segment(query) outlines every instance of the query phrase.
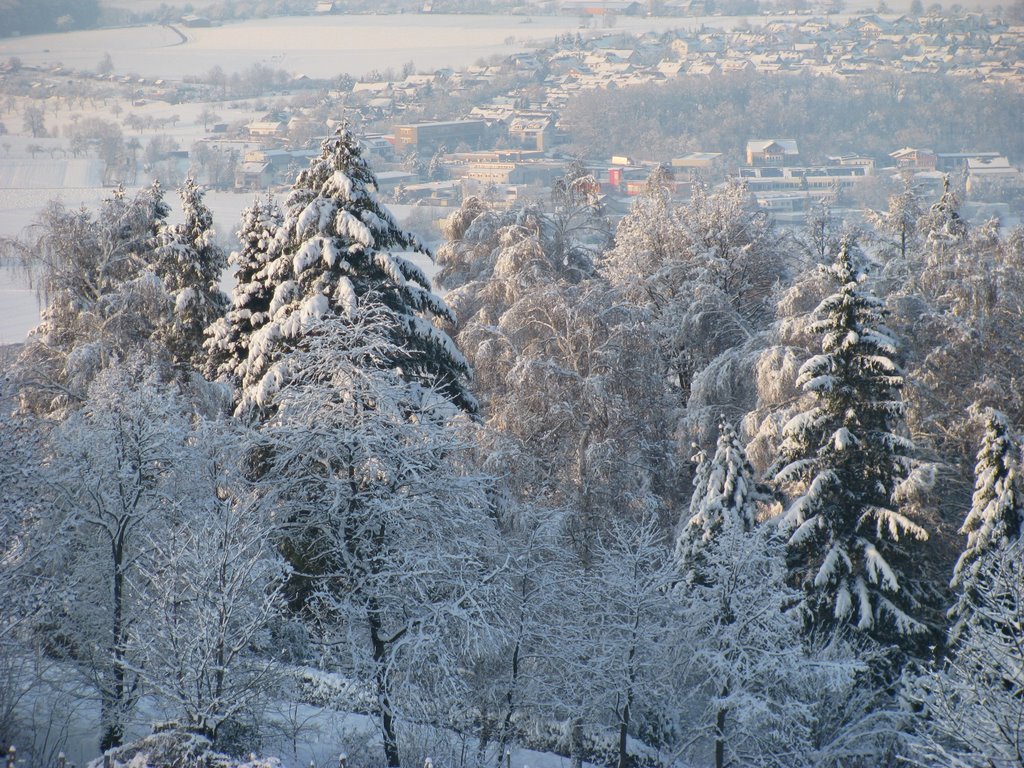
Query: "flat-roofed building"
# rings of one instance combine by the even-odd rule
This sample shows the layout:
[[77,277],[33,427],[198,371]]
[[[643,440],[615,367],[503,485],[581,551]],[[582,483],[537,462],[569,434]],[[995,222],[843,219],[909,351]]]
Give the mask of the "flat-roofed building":
[[396,152],[401,155],[412,151],[421,152],[433,152],[443,146],[452,151],[462,144],[478,149],[485,139],[486,123],[482,120],[461,120],[459,121],[429,122],[399,125],[394,130]]
[[711,152],[690,152],[671,159],[670,165],[678,181],[688,181],[697,178],[710,179],[724,174],[726,157],[723,153]]

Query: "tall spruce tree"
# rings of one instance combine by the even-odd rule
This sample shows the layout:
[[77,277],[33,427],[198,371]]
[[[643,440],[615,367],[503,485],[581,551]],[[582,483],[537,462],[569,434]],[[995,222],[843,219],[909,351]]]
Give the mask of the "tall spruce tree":
[[955,566],[951,586],[959,592],[957,601],[949,613],[954,622],[953,635],[958,633],[972,606],[978,604],[978,573],[986,553],[1005,549],[1020,538],[1024,532],[1024,500],[1017,472],[1017,457],[1020,447],[1012,436],[1006,417],[1000,412],[987,407],[983,413],[985,428],[975,470],[976,480],[971,508],[960,531],[967,536],[966,545]]
[[229,255],[229,264],[234,265],[236,282],[228,312],[207,329],[207,338],[204,344],[208,354],[206,373],[213,379],[222,378],[237,387],[245,373],[248,362],[249,341],[253,333],[267,322],[273,294],[272,285],[267,275],[268,257],[273,239],[282,222],[282,213],[276,201],[269,197],[254,200],[252,205],[243,210],[237,236],[241,248]]
[[953,188],[948,175],[943,178],[943,193],[937,202],[930,206],[929,211],[921,216],[917,223],[918,231],[925,240],[931,251],[941,253],[948,247],[963,243],[968,233],[966,223],[959,213],[960,203],[959,197]]
[[907,764],[924,768],[940,765],[967,768],[1001,768],[1022,765],[1021,741],[1024,718],[1024,673],[1022,669],[1021,639],[1024,635],[1024,541],[1017,539],[1004,548],[988,550],[977,559],[974,573],[977,595],[951,643],[946,657],[928,667],[906,692],[923,714],[915,733],[907,740],[910,752]]
[[927,540],[927,532],[895,508],[894,493],[910,472],[914,445],[899,433],[905,409],[900,394],[904,381],[895,359],[896,343],[884,325],[884,302],[861,288],[863,277],[856,264],[859,254],[854,235],[846,235],[828,272],[839,288],[819,305],[811,330],[821,335],[821,352],[802,365],[796,384],[813,398],[811,407],[787,422],[775,482],[796,492],[779,525],[788,535],[788,561],[792,580],[803,588],[802,608],[807,629],[832,631],[846,624],[879,640],[910,645],[912,637],[927,634],[928,628],[915,614],[921,609],[905,571],[915,541]]
[[399,252],[413,251],[429,255],[429,251],[413,233],[403,230],[375,195],[376,180],[354,137],[347,129],[343,129],[322,144],[320,156],[300,173],[286,201],[284,219],[269,247],[266,269],[253,276],[261,285],[251,291],[271,297],[266,322],[249,336],[246,362],[241,363],[241,408],[270,406],[274,394],[289,377],[288,353],[318,320],[331,316],[352,317],[365,297],[388,308],[398,321],[391,326],[392,358],[373,363],[399,372],[408,381],[437,389],[468,413],[477,411],[477,403],[468,389],[469,366],[448,335],[433,324],[434,317],[453,323],[455,317],[445,302],[432,292],[427,274]]

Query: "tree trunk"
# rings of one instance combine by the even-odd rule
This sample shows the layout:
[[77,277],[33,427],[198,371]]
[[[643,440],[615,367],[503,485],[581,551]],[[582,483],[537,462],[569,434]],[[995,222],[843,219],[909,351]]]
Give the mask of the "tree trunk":
[[125,693],[124,645],[123,628],[124,575],[123,570],[124,546],[121,536],[115,536],[112,542],[112,555],[113,565],[111,646],[113,666],[111,686],[102,692],[101,711],[104,728],[100,745],[101,752],[122,745],[124,734],[123,716]]
[[[627,739],[631,716],[631,707],[633,699],[633,677],[631,672],[630,683],[626,693],[626,699],[620,714],[618,746],[618,759],[617,768],[629,768],[631,763],[627,748],[628,744]],[[630,656],[631,662],[635,652],[635,645],[630,652]]]
[[571,723],[570,730],[570,768],[582,768],[583,764],[583,731],[582,720],[578,718]]
[[520,610],[519,630],[513,650],[511,677],[506,695],[506,710],[498,735],[498,764],[500,768],[506,750],[511,739],[512,721],[515,711],[515,691],[518,685],[522,636],[524,635],[525,610]]
[[[720,707],[716,716],[715,747],[715,768],[724,768],[725,734],[725,727],[727,711],[726,707]],[[723,699],[728,695],[728,685],[723,687],[721,695]]]
[[628,730],[631,718],[631,709],[634,698],[634,686],[636,682],[637,672],[635,667],[637,647],[639,640],[640,618],[640,612],[638,609],[634,615],[634,621],[632,629],[632,640],[627,661],[628,676],[624,703],[619,715],[618,768],[629,768],[631,762],[628,753]]
[[375,680],[377,691],[377,703],[380,711],[382,736],[387,768],[400,768],[400,759],[394,718],[390,697],[390,688],[387,674],[388,646],[381,633],[382,629],[379,607],[376,600],[371,598],[369,602],[368,618],[375,670]]

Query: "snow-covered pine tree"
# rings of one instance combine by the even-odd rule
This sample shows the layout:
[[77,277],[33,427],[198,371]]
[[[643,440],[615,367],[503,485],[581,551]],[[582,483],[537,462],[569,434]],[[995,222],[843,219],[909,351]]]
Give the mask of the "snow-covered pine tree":
[[767,490],[756,481],[753,468],[748,460],[743,446],[731,423],[722,418],[719,427],[719,436],[714,456],[710,459],[699,453],[699,461],[688,517],[683,523],[676,545],[677,564],[687,583],[706,581],[703,572],[707,549],[724,526],[735,526],[746,532],[751,531],[757,522],[758,504],[769,502],[771,498]]
[[735,520],[722,526],[707,544],[704,583],[678,584],[674,594],[679,608],[675,623],[681,634],[672,640],[680,645],[686,668],[675,687],[677,699],[673,713],[681,733],[682,751],[695,765],[792,766],[825,766],[854,765],[865,756],[874,757],[879,746],[890,734],[885,717],[875,718],[870,729],[862,729],[862,720],[869,708],[879,715],[877,698],[853,700],[864,664],[840,638],[823,645],[806,641],[798,614],[789,609],[801,593],[787,584],[783,548],[772,520],[747,531]]
[[976,481],[971,508],[960,531],[967,536],[966,545],[955,566],[950,587],[959,591],[957,602],[950,611],[950,618],[954,620],[954,635],[958,633],[971,610],[971,606],[978,603],[978,571],[987,552],[1004,549],[1019,539],[1024,531],[1024,499],[1017,472],[1017,460],[1019,446],[1013,437],[1005,415],[991,408],[986,408],[980,415],[984,418],[985,428],[975,470]]
[[774,477],[775,483],[796,492],[779,525],[788,536],[788,556],[791,578],[805,591],[802,606],[807,630],[827,631],[847,624],[875,638],[909,645],[913,637],[927,634],[928,626],[914,615],[920,608],[911,583],[901,570],[909,563],[913,541],[927,540],[928,533],[894,507],[893,496],[899,484],[907,478],[912,464],[913,443],[899,433],[905,407],[900,396],[904,377],[895,361],[896,343],[884,325],[885,310],[881,300],[860,287],[863,276],[855,262],[859,254],[854,235],[845,235],[829,272],[839,289],[820,303],[812,330],[821,335],[821,352],[802,365],[796,383],[813,398],[813,405],[787,422]]
[[287,354],[317,321],[328,316],[351,317],[366,296],[390,309],[397,321],[390,329],[392,336],[391,358],[377,364],[400,372],[405,379],[442,392],[466,412],[474,413],[478,406],[468,388],[469,366],[448,335],[433,324],[433,318],[454,322],[454,316],[446,303],[431,291],[430,280],[422,270],[398,252],[414,251],[429,255],[429,251],[413,233],[403,230],[375,194],[376,179],[352,133],[343,129],[322,144],[320,156],[300,173],[285,204],[284,220],[271,245],[265,275],[266,287],[262,289],[273,294],[266,322],[248,338],[248,357],[241,367],[241,409],[269,406],[276,390],[289,376]]
[[925,299],[939,306],[945,303],[946,295],[962,278],[961,270],[970,239],[967,224],[959,212],[960,201],[947,175],[944,180],[944,190],[941,196],[917,222],[918,234],[924,247],[912,273],[916,289]]
[[227,264],[226,255],[216,243],[212,214],[203,199],[204,193],[190,176],[179,190],[185,223],[174,225],[163,223],[158,230],[155,258],[156,271],[173,303],[173,315],[158,335],[168,347],[176,362],[201,371],[206,358],[202,347],[205,329],[225,312],[229,300],[219,288],[220,277]]
[[236,282],[232,295],[230,309],[207,329],[207,338],[204,344],[208,354],[206,373],[212,379],[223,379],[238,387],[248,357],[249,341],[253,333],[267,322],[273,294],[273,287],[267,277],[268,256],[273,239],[282,222],[282,212],[274,199],[269,196],[255,199],[252,205],[243,210],[237,236],[241,249],[230,254],[228,263],[236,268],[235,276]]

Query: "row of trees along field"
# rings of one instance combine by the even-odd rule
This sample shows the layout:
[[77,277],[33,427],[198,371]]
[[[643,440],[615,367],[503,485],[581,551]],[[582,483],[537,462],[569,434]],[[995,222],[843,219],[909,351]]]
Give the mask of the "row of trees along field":
[[[180,190],[184,224],[171,225],[162,189],[116,193],[94,212],[50,204],[27,239],[8,243],[47,301],[41,324],[6,366],[0,464],[0,583],[5,605],[0,631],[0,740],[15,738],[31,765],[46,765],[75,721],[96,723],[97,747],[124,761],[144,750],[198,756],[266,750],[297,759],[304,737],[300,713],[319,708],[362,715],[370,730],[333,745],[363,765],[498,764],[511,749],[528,748],[605,766],[759,766],[1001,765],[1015,762],[1022,714],[1022,505],[1018,481],[1024,233],[965,225],[951,190],[933,203],[905,189],[869,217],[867,231],[838,230],[823,208],[799,232],[780,232],[739,186],[697,191],[685,206],[672,203],[661,171],[613,233],[578,167],[557,184],[550,204],[499,211],[472,197],[448,217],[438,259],[444,300],[406,254],[428,250],[377,201],[373,175],[352,135],[342,130],[299,177],[284,202],[260,197],[242,214],[238,251],[229,257],[216,245],[202,191],[189,181]],[[217,285],[230,260],[238,281],[230,300]],[[155,723],[163,735],[128,744]]]
[[95,25],[100,16],[100,5],[98,0],[6,0],[0,6],[0,36],[36,34],[50,32],[59,32],[89,28]]

